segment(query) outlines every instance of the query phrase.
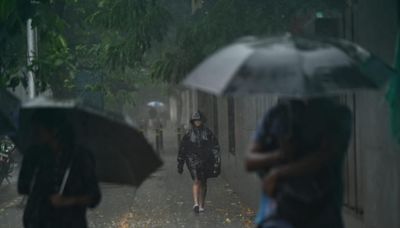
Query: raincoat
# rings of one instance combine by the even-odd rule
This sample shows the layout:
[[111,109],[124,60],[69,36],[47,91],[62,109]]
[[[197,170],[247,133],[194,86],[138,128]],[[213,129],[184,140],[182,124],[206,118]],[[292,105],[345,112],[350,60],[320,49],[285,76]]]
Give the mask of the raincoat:
[[96,176],[95,175],[94,160],[90,152],[82,148],[78,147],[71,148],[69,151],[61,154],[59,159],[56,159],[55,153],[52,152],[48,146],[36,146],[29,149],[25,152],[18,182],[18,190],[20,194],[28,195],[28,199],[23,218],[24,227],[34,228],[39,227],[44,228],[56,227],[61,228],[66,227],[83,228],[87,227],[86,216],[86,206],[74,206],[55,208],[50,201],[50,196],[58,193],[60,187],[67,167],[71,167],[69,175],[62,196],[88,196],[92,198],[92,204],[88,207],[95,207],[100,201],[101,195]]
[[192,179],[204,180],[211,177],[215,177],[219,175],[220,169],[220,149],[219,144],[217,139],[211,130],[205,126],[197,127],[193,126],[184,136],[181,141],[177,160],[179,165],[183,166],[185,162],[191,175]]

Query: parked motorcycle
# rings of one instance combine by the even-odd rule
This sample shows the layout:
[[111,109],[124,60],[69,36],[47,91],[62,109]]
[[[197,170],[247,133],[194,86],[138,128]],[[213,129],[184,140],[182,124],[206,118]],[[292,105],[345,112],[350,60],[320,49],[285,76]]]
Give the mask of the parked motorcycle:
[[9,178],[10,178],[15,166],[14,156],[16,149],[15,145],[14,144],[9,137],[5,136],[4,136],[0,138],[0,187],[4,180],[8,181],[10,184]]

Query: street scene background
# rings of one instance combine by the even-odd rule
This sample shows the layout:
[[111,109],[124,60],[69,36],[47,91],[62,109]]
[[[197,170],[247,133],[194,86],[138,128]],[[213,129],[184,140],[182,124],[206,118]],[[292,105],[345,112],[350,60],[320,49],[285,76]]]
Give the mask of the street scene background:
[[[186,227],[252,227],[255,211],[239,198],[228,182],[219,178],[209,180],[209,195],[206,202],[207,206],[207,212],[203,214],[195,214],[192,210],[191,179],[187,171],[181,176],[176,171],[177,138],[172,129],[167,129],[163,132],[165,139],[164,151],[160,152],[165,163],[163,167],[155,173],[138,189],[132,187],[109,184],[101,184],[103,198],[99,207],[88,212],[89,227],[118,227],[122,228],[135,227],[165,227],[169,228]],[[0,187],[0,215],[1,227],[8,228],[22,227],[22,217],[24,205],[23,197],[18,195],[16,189],[16,183],[18,175],[18,164],[8,182],[3,183]],[[154,136],[154,138],[149,138],[155,148],[155,132],[149,132],[149,136]]]
[[[275,94],[220,96],[206,92],[187,87],[182,82],[200,63],[229,44],[278,36],[319,37],[350,41],[364,48],[381,62],[365,70],[373,71],[382,66],[400,69],[400,4],[398,0],[316,0],[304,1],[282,0],[161,0],[157,1],[127,0],[28,1],[24,4],[17,0],[0,0],[0,88],[16,96],[22,102],[27,102],[36,97],[48,97],[56,99],[76,99],[88,107],[107,113],[118,113],[117,117],[125,116],[124,123],[141,131],[164,163],[159,169],[151,174],[140,187],[105,183],[100,184],[103,197],[99,207],[88,211],[89,227],[253,227],[262,191],[260,178],[256,174],[247,172],[244,164],[250,144],[265,113],[278,103],[279,96]],[[343,92],[335,98],[352,112],[351,140],[343,166],[343,202],[342,213],[346,228],[400,228],[400,222],[400,109],[400,81],[397,77],[376,90]],[[205,213],[193,213],[192,188],[193,182],[186,167],[182,175],[177,172],[178,146],[183,136],[190,128],[191,114],[200,110],[205,116],[207,125],[217,137],[221,148],[221,173],[219,177],[209,179]],[[17,193],[17,182],[22,156],[16,151],[13,172],[5,174],[0,186],[0,227],[22,227],[22,215],[26,200]],[[221,80],[215,79],[206,86],[217,88]],[[10,112],[7,105],[1,103],[0,111]],[[384,77],[384,73],[374,72],[377,78]]]

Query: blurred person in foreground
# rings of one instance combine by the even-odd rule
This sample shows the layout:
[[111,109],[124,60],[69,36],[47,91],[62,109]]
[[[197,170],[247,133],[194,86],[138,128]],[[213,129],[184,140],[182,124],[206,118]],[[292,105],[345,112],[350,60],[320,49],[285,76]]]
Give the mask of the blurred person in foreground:
[[[32,145],[23,152],[24,155],[18,181],[18,192],[29,197],[24,211],[23,220],[24,227],[29,228],[70,228],[87,228],[86,213],[87,208],[94,208],[100,203],[101,195],[95,172],[95,164],[94,159],[91,153],[75,144],[73,129],[63,114],[54,111],[50,112],[43,111],[34,113],[31,121],[34,140]],[[64,179],[65,187],[61,187]]]
[[246,170],[257,172],[261,178],[263,193],[256,221],[259,228],[315,228],[319,227],[330,228],[343,228],[341,209],[343,201],[342,176],[343,163],[351,135],[352,117],[351,112],[346,106],[338,104],[331,98],[311,98],[307,99],[283,99],[267,113],[258,129],[253,143],[246,159]]
[[192,116],[190,122],[192,127],[184,136],[181,141],[177,159],[178,163],[178,173],[182,174],[185,162],[193,180],[194,181],[192,189],[194,205],[193,209],[195,213],[204,212],[207,189],[207,178],[216,177],[219,175],[221,162],[220,155],[220,148],[217,139],[211,130],[204,125],[205,119],[203,115],[199,112],[195,112]]

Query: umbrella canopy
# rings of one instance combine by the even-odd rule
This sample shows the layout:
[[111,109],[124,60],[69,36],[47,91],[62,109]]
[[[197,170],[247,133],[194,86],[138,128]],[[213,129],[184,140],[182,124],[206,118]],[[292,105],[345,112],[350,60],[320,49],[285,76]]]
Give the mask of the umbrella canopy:
[[30,132],[32,132],[30,121],[35,113],[42,113],[48,115],[51,113],[58,114],[62,113],[67,119],[68,123],[72,124],[75,137],[76,143],[91,151],[96,159],[96,171],[99,181],[138,186],[153,172],[163,164],[150,145],[139,131],[134,128],[128,120],[114,114],[106,113],[83,106],[74,101],[62,102],[39,98],[23,105],[21,112],[19,138],[20,146],[26,148],[32,144]]
[[150,101],[152,102],[148,102],[147,105],[147,106],[157,108],[164,108],[165,106],[166,105],[162,102],[158,101]]
[[151,118],[153,119],[158,117],[158,116],[162,114],[166,111],[166,107],[164,103],[160,101],[152,101],[147,103],[147,107],[149,108],[148,112],[150,117]]
[[10,135],[14,134],[17,128],[17,126],[19,111],[21,104],[20,100],[13,95],[5,89],[0,89],[0,135]]
[[327,39],[321,40],[287,36],[263,39],[248,39],[237,42],[219,51],[207,59],[191,72],[183,83],[187,86],[220,95],[235,95],[265,93],[270,93],[278,95],[297,96],[315,96],[340,93],[363,89],[378,89],[392,76],[396,74],[389,66],[367,51],[355,44],[348,41],[335,39]]

